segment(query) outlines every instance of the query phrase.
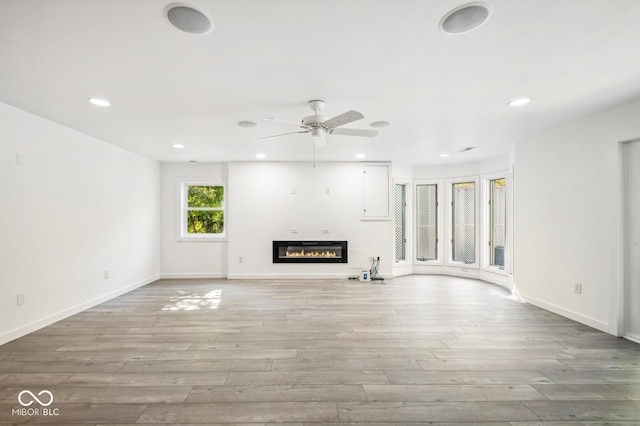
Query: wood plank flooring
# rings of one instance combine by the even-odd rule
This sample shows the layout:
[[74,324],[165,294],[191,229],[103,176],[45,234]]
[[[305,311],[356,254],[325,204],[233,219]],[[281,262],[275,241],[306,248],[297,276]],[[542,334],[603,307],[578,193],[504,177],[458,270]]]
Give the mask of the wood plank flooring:
[[[614,337],[511,298],[506,289],[479,281],[439,276],[409,276],[390,280],[384,285],[345,280],[248,281],[204,280],[161,280],[4,345],[0,347],[0,424],[38,423],[91,425],[116,424],[206,424],[314,426],[341,425],[479,425],[484,426],[583,425],[640,425],[640,345]],[[18,394],[27,389],[45,405],[50,399],[40,391],[50,390],[54,401],[45,408],[29,394],[23,393],[20,406]]]

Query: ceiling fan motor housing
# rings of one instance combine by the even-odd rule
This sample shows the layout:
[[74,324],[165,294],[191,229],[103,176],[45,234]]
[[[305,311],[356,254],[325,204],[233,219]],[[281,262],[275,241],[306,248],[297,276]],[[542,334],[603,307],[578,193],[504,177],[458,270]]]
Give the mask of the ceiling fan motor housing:
[[303,118],[302,120],[302,124],[306,126],[313,127],[320,127],[322,122],[330,118],[323,115],[311,115],[313,116],[308,116]]
[[325,102],[321,100],[312,100],[308,102],[308,104],[315,114],[311,116],[304,117],[302,121],[303,125],[311,127],[311,133],[312,137],[317,138],[321,137],[323,128],[322,123],[328,118],[322,115],[319,115],[318,112],[324,110]]

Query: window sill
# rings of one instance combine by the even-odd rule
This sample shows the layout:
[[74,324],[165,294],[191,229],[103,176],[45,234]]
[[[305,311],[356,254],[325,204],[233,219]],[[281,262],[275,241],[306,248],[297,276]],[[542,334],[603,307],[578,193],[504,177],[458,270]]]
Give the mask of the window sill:
[[445,266],[449,267],[464,268],[480,270],[480,265],[477,263],[467,263],[460,261],[449,261]]
[[415,259],[413,263],[415,265],[439,265],[439,266],[443,265],[443,264],[442,260],[438,259],[423,260]]
[[179,236],[177,239],[178,242],[227,242],[228,240],[226,235],[215,236],[207,235],[203,235],[201,236]]
[[491,266],[483,266],[481,271],[493,273],[499,275],[504,275],[504,276],[508,275],[506,270],[503,268]]

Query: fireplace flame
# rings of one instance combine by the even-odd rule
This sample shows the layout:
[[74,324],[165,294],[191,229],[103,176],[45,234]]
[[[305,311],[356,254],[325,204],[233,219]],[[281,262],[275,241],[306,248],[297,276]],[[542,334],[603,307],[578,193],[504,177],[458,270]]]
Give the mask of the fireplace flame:
[[303,257],[322,258],[326,258],[328,257],[333,258],[337,257],[336,251],[306,251],[303,249],[298,251],[286,251],[286,257]]

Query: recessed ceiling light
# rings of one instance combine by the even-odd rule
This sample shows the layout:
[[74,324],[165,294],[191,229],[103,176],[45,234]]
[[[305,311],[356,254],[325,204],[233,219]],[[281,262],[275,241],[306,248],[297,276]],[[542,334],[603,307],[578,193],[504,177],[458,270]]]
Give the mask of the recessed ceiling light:
[[467,33],[477,28],[486,22],[489,18],[491,14],[491,7],[481,2],[474,2],[459,6],[446,14],[441,20],[439,26],[444,33],[453,35]]
[[172,145],[173,148],[178,149],[183,149],[184,147],[184,145],[177,143],[176,143]]
[[359,153],[360,154],[356,154],[356,158],[359,159],[363,159],[365,158],[365,154]]
[[111,105],[110,102],[102,98],[90,97],[87,101],[94,105],[102,107],[108,107]]
[[450,156],[451,155],[447,153],[443,153],[439,155],[441,156],[439,157],[445,158]]
[[267,158],[265,157],[267,156],[263,153],[258,153],[257,155],[256,153],[256,158],[261,159]]
[[508,106],[514,107],[526,105],[526,104],[530,103],[531,99],[530,98],[522,97],[524,98],[519,98],[512,100],[508,102]]
[[165,16],[172,25],[178,29],[189,34],[202,35],[211,32],[214,27],[214,23],[213,19],[203,12],[191,6],[184,4],[178,4],[174,3],[169,5],[165,9]]
[[370,122],[370,126],[374,128],[382,128],[387,127],[391,125],[391,122],[385,121],[375,121],[371,123]]
[[254,128],[258,126],[259,125],[255,122],[251,121],[246,121],[242,120],[244,121],[240,121],[237,123],[239,127],[246,128]]

